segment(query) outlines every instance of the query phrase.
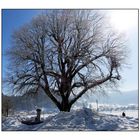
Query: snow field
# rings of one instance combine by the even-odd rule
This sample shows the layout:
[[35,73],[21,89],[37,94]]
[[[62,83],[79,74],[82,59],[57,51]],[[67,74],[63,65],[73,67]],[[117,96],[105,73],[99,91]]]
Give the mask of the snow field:
[[[70,112],[61,112],[57,113],[45,114],[42,116],[42,119],[44,119],[44,122],[40,124],[36,125],[26,125],[21,123],[18,117],[20,116],[12,116],[5,118],[2,119],[2,130],[5,131],[123,131],[134,130],[138,130],[138,118],[130,117],[127,116],[125,117],[109,114],[102,113],[98,113],[95,111],[88,108],[85,108],[81,109],[73,110]],[[29,118],[33,117],[33,115],[28,115],[28,119]]]

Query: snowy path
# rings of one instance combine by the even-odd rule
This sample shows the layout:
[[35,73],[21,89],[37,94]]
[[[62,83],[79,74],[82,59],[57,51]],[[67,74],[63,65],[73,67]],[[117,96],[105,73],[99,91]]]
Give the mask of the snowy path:
[[113,131],[117,130],[119,131],[134,130],[138,130],[138,118],[128,117],[123,118],[123,117],[115,115],[103,114],[98,114],[90,109],[83,109],[74,111],[70,112],[61,112],[53,116],[50,116],[46,117],[44,122],[40,124],[36,125],[27,125],[23,124],[15,117],[9,117],[2,121],[2,130],[13,131]]

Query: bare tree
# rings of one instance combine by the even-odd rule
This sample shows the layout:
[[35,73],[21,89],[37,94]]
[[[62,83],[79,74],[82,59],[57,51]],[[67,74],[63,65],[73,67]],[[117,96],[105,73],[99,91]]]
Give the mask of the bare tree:
[[32,89],[36,89],[36,93],[41,87],[48,96],[54,103],[60,111],[70,111],[71,107],[82,95],[87,94],[89,90],[94,89],[97,87],[101,87],[108,82],[110,85],[117,82],[121,77],[119,72],[121,67],[123,66],[126,55],[125,52],[125,46],[120,36],[115,33],[112,33],[109,28],[104,28],[104,17],[98,11],[92,10],[49,10],[44,14],[40,15],[36,17],[29,23],[25,25],[18,30],[13,33],[12,40],[12,47],[9,52],[10,60],[11,65],[9,78],[7,80],[10,84],[14,90],[14,93],[18,93],[22,94]]
[[2,94],[2,115],[6,116],[7,118],[8,116],[10,111],[13,107],[12,101],[11,101],[10,97],[7,96]]

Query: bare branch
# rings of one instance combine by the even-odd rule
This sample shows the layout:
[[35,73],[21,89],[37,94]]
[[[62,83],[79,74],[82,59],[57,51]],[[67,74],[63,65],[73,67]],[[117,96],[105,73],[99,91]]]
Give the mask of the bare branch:
[[8,54],[10,62],[10,75],[7,80],[12,86],[19,93],[35,88],[37,93],[38,88],[42,88],[46,94],[55,104],[59,109],[65,111],[69,111],[73,103],[75,103],[82,95],[87,93],[89,90],[94,89],[99,86],[101,87],[106,83],[115,83],[121,78],[120,69],[125,64],[126,52],[125,43],[123,37],[115,33],[108,28],[105,27],[104,17],[99,11],[93,10],[50,10],[50,11],[36,17],[32,19],[32,21],[22,27],[18,30],[13,33],[12,40],[12,48]]

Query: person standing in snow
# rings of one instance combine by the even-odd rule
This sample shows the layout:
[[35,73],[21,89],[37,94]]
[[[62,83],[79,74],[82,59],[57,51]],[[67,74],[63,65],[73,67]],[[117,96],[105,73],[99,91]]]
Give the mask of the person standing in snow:
[[123,112],[122,115],[124,118],[126,116],[125,112]]

